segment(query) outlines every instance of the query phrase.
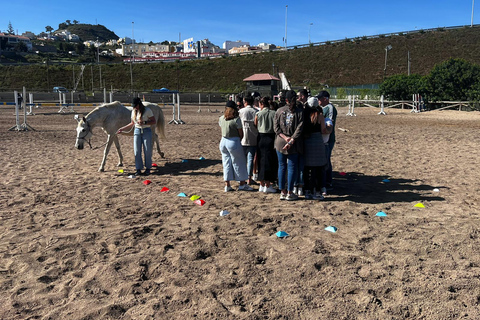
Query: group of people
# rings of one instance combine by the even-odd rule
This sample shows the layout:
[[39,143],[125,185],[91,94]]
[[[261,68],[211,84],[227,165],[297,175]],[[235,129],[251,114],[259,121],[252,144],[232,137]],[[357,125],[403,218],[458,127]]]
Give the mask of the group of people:
[[281,194],[279,199],[291,201],[303,196],[307,199],[322,200],[327,193],[327,189],[332,188],[332,174],[331,155],[335,140],[335,122],[337,114],[336,108],[329,101],[330,94],[326,91],[322,91],[316,96],[310,96],[306,88],[297,93],[291,89],[282,95],[279,104],[268,97],[261,97],[257,94],[248,95],[235,101],[231,100],[227,102],[224,114],[219,120],[222,136],[219,147],[221,151],[225,186],[225,192],[234,191],[230,181],[239,181],[238,191],[253,191],[252,185],[259,185],[258,192],[276,193],[275,182]]

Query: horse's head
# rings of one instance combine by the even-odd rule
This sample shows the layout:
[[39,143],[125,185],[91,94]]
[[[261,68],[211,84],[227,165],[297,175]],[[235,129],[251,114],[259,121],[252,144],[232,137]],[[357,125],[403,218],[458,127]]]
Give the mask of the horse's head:
[[89,140],[92,135],[92,130],[85,117],[84,116],[81,120],[78,115],[75,115],[75,119],[77,120],[78,124],[76,129],[77,133],[75,147],[80,150],[83,149],[85,141],[90,144]]

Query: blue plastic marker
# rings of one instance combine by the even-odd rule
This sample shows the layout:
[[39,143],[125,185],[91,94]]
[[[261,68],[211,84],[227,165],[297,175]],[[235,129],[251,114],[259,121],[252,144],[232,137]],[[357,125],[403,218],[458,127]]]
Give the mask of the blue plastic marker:
[[277,237],[280,238],[284,238],[290,235],[284,231],[278,231],[276,234]]
[[329,226],[325,228],[325,230],[333,233],[336,233],[338,229],[334,226]]

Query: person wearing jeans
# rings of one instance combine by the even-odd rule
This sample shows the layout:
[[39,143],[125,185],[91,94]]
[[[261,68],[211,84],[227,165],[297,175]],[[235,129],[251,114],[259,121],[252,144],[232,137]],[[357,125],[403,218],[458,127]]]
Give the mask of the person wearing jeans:
[[[299,163],[298,162],[299,153],[303,153],[303,142],[302,138],[303,124],[303,119],[304,115],[302,106],[297,104],[295,91],[289,90],[286,94],[286,105],[278,109],[275,115],[274,124],[274,130],[276,135],[275,140],[275,147],[277,154],[279,167],[278,172],[279,187],[281,191],[280,200],[297,200],[298,196],[293,193],[294,184],[297,177]],[[287,173],[287,184],[285,184],[285,176]]]
[[329,99],[330,95],[327,91],[321,91],[317,96],[320,104],[323,108],[323,113],[325,118],[329,118],[332,122],[332,131],[329,137],[328,143],[329,147],[329,153],[327,156],[326,181],[326,187],[331,189],[333,186],[332,182],[333,174],[333,169],[331,161],[331,154],[332,154],[336,139],[335,136],[335,127],[337,115],[337,111],[334,105],[330,103]]
[[[145,167],[144,175],[149,175],[152,165],[152,133],[151,126],[156,124],[156,119],[151,109],[144,106],[140,98],[137,97],[133,99],[132,104],[131,122],[125,126],[118,129],[117,134],[127,130],[131,130],[135,126],[134,135],[134,149],[136,173],[137,176],[142,174],[141,170]],[[143,162],[142,155],[142,147],[145,158],[145,163]]]
[[255,118],[257,111],[253,106],[254,98],[249,95],[244,98],[244,107],[239,112],[239,116],[242,124],[243,132],[243,138],[241,139],[241,143],[243,147],[246,158],[247,164],[248,180],[248,184],[256,184],[252,178],[254,169],[254,161],[257,148],[258,132],[257,128],[255,124]]
[[279,186],[282,190],[282,194],[281,199],[283,200],[285,197],[285,187],[282,186],[287,185],[286,190],[290,191],[286,196],[286,200],[297,200],[288,198],[289,194],[291,197],[296,195],[293,193],[294,185],[296,178],[298,174],[299,164],[299,153],[289,154],[284,154],[277,150],[278,164],[278,182]]
[[[152,131],[150,127],[144,128],[138,128],[136,127],[134,131],[134,147],[135,163],[136,171],[139,173],[144,166],[144,164],[146,169],[144,173],[145,175],[149,175],[152,165],[152,146],[153,148],[152,139]],[[143,151],[145,158],[145,163],[143,162],[142,155],[142,148],[143,146]]]

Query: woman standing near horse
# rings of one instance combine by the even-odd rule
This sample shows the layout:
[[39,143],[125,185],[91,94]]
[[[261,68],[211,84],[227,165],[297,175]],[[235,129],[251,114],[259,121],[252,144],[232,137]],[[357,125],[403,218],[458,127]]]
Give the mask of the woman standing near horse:
[[[133,109],[131,115],[131,122],[117,130],[117,134],[131,129],[135,126],[134,133],[134,145],[135,163],[136,171],[135,175],[141,175],[144,164],[146,168],[143,174],[147,176],[150,172],[152,165],[152,131],[150,126],[155,124],[156,122],[155,116],[150,108],[144,106],[140,98],[137,97],[133,99],[132,105]],[[142,157],[142,145],[145,157],[145,163],[144,163]]]

